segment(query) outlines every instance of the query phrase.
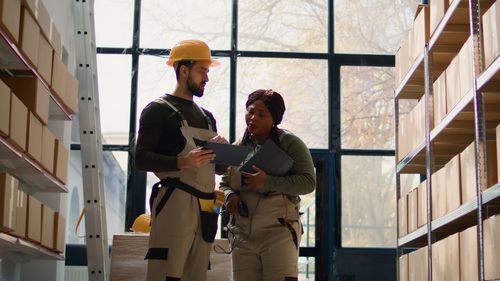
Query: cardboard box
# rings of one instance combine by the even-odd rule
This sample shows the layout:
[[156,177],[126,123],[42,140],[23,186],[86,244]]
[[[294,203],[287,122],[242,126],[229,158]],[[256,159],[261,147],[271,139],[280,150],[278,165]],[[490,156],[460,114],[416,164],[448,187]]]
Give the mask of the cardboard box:
[[398,198],[398,208],[399,212],[398,221],[398,233],[400,238],[404,236],[408,233],[408,225],[407,204],[407,195],[403,195],[399,200]]
[[454,210],[458,208],[461,204],[461,196],[460,173],[460,162],[459,155],[457,155],[445,165],[446,181],[446,190],[444,194],[446,197],[446,213],[449,213]]
[[449,65],[446,70],[446,101],[447,113],[451,112],[454,106],[458,103],[460,95],[461,90],[460,89],[460,73],[459,56],[457,55],[452,61]]
[[15,146],[23,152],[26,151],[27,125],[28,127],[28,109],[21,101],[17,96],[11,94],[10,115],[10,127],[9,138]]
[[17,188],[17,179],[10,175],[6,173],[1,172],[0,175],[0,228],[2,231],[9,232],[13,231],[15,229],[16,219],[15,197]]
[[421,55],[423,52],[426,42],[429,42],[430,34],[430,16],[429,7],[423,7],[418,14],[414,21],[412,31],[412,52],[411,50],[412,57],[411,62],[414,63],[417,57]]
[[427,258],[428,254],[428,250],[427,245],[409,254],[409,260],[408,258],[409,266],[409,281],[424,281],[428,280],[428,263]]
[[409,280],[408,271],[408,254],[406,254],[399,257],[399,281],[407,281]]
[[444,71],[436,80],[433,85],[434,108],[434,127],[438,126],[447,114],[446,89],[446,71]]
[[60,57],[61,59],[62,49],[61,36],[59,31],[56,26],[52,18],[51,17],[51,22],[50,35],[49,39],[50,43],[56,54],[54,55]]
[[430,6],[430,34],[432,35],[442,19],[449,6],[449,0],[433,0],[429,2]]
[[42,208],[42,219],[41,240],[41,244],[46,247],[52,249],[54,244],[54,226],[55,212],[47,206],[43,205]]
[[417,210],[418,203],[417,199],[418,199],[417,193],[417,189],[413,189],[408,195],[408,232],[410,233],[416,230],[417,228],[417,220],[418,208]]
[[427,191],[426,180],[419,185],[417,193],[418,194],[417,205],[418,203],[417,226],[420,227],[427,223]]
[[51,131],[46,127],[44,127],[42,133],[42,159],[41,163],[44,168],[51,173],[53,173],[54,164],[55,146],[55,138]]
[[41,36],[40,35],[38,53],[38,57],[37,70],[39,73],[47,83],[47,84],[51,84],[52,68],[52,61],[53,51],[51,46],[45,37]]
[[55,177],[65,184],[67,183],[67,179],[69,160],[69,151],[60,140],[56,139],[55,151],[54,172]]
[[77,112],[78,110],[78,80],[68,71],[67,70],[66,90],[66,96],[65,103],[73,114]]
[[16,222],[14,231],[12,234],[19,237],[24,238],[26,235],[27,212],[28,209],[27,194],[18,188],[16,194]]
[[500,2],[496,1],[494,3],[482,17],[483,36],[484,56],[484,64],[486,68],[499,56],[500,52]]
[[39,163],[41,163],[42,159],[42,136],[43,126],[41,122],[35,117],[33,113],[29,112],[29,117],[28,121],[29,123],[28,127],[27,148],[27,154]]
[[28,210],[27,223],[26,238],[34,242],[39,243],[41,242],[41,231],[42,209],[42,203],[35,198],[29,195],[28,198]]
[[459,234],[457,233],[452,235],[451,235],[445,239],[446,242],[444,252],[446,256],[445,261],[446,262],[445,271],[446,280],[460,280],[460,251]]
[[474,281],[478,281],[478,260],[477,237],[477,226],[474,226],[463,231],[459,233],[459,237],[460,253],[459,257],[460,261],[460,280]]
[[484,220],[483,228],[484,234],[484,258],[485,280],[500,280],[500,215],[496,215]]
[[36,16],[36,4],[37,0],[22,0],[21,2],[22,6],[26,8],[30,13],[33,17],[34,19]]
[[52,77],[51,86],[57,96],[63,101],[66,99],[66,88],[67,76],[68,76],[66,67],[58,57],[58,56],[54,55],[53,57],[52,72]]
[[50,34],[51,22],[51,18],[45,6],[42,1],[38,0],[37,1],[37,7],[36,20],[37,20],[40,27],[40,29],[43,35],[47,38],[49,38]]
[[2,26],[5,27],[4,29],[13,42],[15,43],[19,42],[20,25],[21,17],[21,0],[2,0],[0,3],[0,21]]
[[65,242],[66,226],[66,222],[64,217],[58,212],[56,212],[55,214],[54,223],[55,221],[54,228],[54,250],[61,253],[64,252],[65,248]]
[[447,265],[446,261],[447,255],[447,248],[446,250],[447,242],[445,238],[436,242],[432,244],[432,281],[442,281],[446,280],[446,269]]
[[10,87],[12,91],[27,107],[31,111],[46,125],[48,123],[49,113],[50,92],[44,86],[37,78],[33,77],[7,77],[1,79]]
[[446,185],[447,187],[446,178],[446,168],[442,168],[436,172],[431,176],[432,182],[431,198],[432,204],[432,219],[434,220],[443,216],[446,214]]
[[458,54],[459,58],[459,64],[460,68],[459,72],[460,78],[458,81],[460,82],[460,91],[459,100],[471,90],[473,86],[473,46],[472,37],[469,37],[462,47]]
[[396,84],[395,82],[396,87],[400,85],[401,82],[408,72],[410,68],[410,52],[411,36],[406,36],[406,37],[401,46],[396,53],[395,60],[395,66]]
[[10,89],[4,82],[0,80],[0,136],[3,137],[7,137],[9,136],[10,124],[10,111],[11,97],[11,93]]
[[[465,203],[477,198],[476,184],[475,157],[475,142],[472,142],[460,155],[460,171],[461,183],[462,203]],[[487,141],[487,161],[488,171],[487,169],[488,181],[487,186],[482,188],[482,191],[486,190],[489,187],[498,182],[497,171],[497,159],[496,143],[493,141]]]
[[25,8],[22,8],[22,15],[20,39],[20,45],[22,50],[26,57],[31,63],[35,67],[37,66],[38,58],[38,48],[40,33],[40,29],[34,18],[30,14]]

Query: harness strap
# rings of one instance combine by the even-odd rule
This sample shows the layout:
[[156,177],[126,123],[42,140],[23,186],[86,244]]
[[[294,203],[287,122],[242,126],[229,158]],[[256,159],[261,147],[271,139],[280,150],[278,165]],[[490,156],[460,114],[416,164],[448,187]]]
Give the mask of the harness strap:
[[215,192],[206,193],[199,190],[191,186],[181,182],[179,178],[166,178],[154,184],[151,196],[149,202],[151,211],[153,204],[154,200],[157,196],[160,188],[165,187],[169,187],[165,194],[156,207],[154,215],[157,216],[163,208],[176,188],[180,189],[198,198],[203,199],[215,199]]

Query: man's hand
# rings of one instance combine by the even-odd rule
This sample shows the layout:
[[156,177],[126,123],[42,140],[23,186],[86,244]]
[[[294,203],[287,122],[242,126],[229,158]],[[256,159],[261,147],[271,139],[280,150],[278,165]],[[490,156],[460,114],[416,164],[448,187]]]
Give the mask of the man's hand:
[[209,140],[211,142],[226,144],[230,143],[223,137],[219,135],[218,135]]
[[243,180],[244,185],[248,187],[250,190],[257,191],[262,189],[264,185],[265,180],[267,176],[267,174],[262,170],[257,167],[257,166],[253,165],[252,168],[257,172],[255,173],[250,173],[242,172]]
[[207,164],[215,158],[215,155],[211,149],[195,148],[183,156],[179,156],[177,159],[177,166],[179,169],[194,168],[200,167]]

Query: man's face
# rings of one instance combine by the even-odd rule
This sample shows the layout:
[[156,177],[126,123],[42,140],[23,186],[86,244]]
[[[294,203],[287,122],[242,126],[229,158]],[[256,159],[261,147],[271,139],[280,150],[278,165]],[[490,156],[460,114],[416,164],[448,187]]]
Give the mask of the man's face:
[[210,62],[195,62],[189,71],[188,76],[186,82],[188,90],[192,93],[193,96],[201,97],[203,96],[206,83],[209,81],[208,75]]

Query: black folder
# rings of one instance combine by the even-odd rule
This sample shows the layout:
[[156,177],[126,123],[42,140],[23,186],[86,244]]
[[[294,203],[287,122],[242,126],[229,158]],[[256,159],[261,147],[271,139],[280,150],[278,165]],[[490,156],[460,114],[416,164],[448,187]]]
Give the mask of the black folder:
[[286,174],[292,167],[294,163],[293,159],[286,154],[283,150],[276,145],[274,141],[268,139],[252,157],[240,167],[240,171],[249,173],[253,173],[257,172],[251,166],[254,165],[270,175],[277,176],[281,176]]
[[196,145],[204,148],[213,150],[216,156],[212,163],[223,165],[238,166],[244,161],[251,149],[250,147],[246,146],[233,145],[229,144],[218,143],[196,139],[194,139]]

